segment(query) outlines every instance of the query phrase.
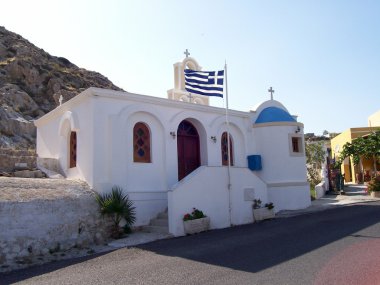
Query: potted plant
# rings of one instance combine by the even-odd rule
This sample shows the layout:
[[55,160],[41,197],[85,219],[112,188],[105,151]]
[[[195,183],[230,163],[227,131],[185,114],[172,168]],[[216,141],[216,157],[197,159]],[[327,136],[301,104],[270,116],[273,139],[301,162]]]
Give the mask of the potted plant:
[[368,191],[372,197],[380,198],[380,176],[377,176],[374,178],[369,182],[367,187]]
[[266,203],[263,207],[262,205],[262,201],[259,199],[254,199],[253,204],[253,210],[254,220],[257,221],[274,218],[275,216],[273,203]]
[[190,213],[185,214],[183,217],[184,229],[186,234],[192,234],[201,232],[206,231],[209,229],[210,223],[210,218],[205,215],[202,211],[195,208],[192,209],[194,210]]

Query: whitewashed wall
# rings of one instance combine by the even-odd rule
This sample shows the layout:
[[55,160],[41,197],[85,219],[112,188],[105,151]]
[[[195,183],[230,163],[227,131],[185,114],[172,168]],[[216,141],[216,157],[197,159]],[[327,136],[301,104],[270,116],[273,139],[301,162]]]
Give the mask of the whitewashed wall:
[[[194,207],[204,212],[210,219],[210,225],[211,229],[227,228],[231,225],[237,225],[251,223],[253,222],[252,202],[255,198],[260,199],[265,203],[268,201],[266,187],[265,183],[246,168],[231,167],[231,190],[229,191],[227,186],[228,182],[228,171],[227,167],[208,167],[202,166],[186,177],[173,187],[168,193],[169,217],[169,230],[173,235],[178,236],[184,235],[183,221],[182,218],[187,213],[191,213]],[[229,205],[231,202],[231,221],[230,218]]]
[[[275,204],[275,212],[286,209],[288,210],[306,208],[311,204],[309,185],[307,181],[306,168],[306,160],[303,137],[303,134],[296,133],[297,127],[303,127],[302,124],[289,122],[285,123],[257,124],[253,129],[253,135],[257,144],[256,148],[257,152],[262,158],[262,170],[255,172],[260,178],[268,184],[268,198]],[[291,136],[298,136],[302,138],[302,152],[299,154],[293,154],[291,151]],[[256,126],[258,125],[266,125],[264,126]]]
[[[177,132],[178,125],[184,120],[188,120],[197,128],[200,139],[201,165],[221,167],[221,135],[227,129],[224,109],[116,91],[94,88],[90,88],[37,121],[38,131],[38,156],[43,157],[51,157],[59,159],[68,177],[82,179],[98,192],[107,192],[115,185],[120,185],[137,205],[137,225],[144,225],[167,207],[167,191],[178,182],[177,139],[171,136],[170,132]],[[252,112],[229,111],[230,126],[228,130],[232,134],[234,166],[247,168],[247,155],[258,154],[262,156],[263,169],[254,173],[264,182],[270,184],[299,185],[306,182],[305,156],[290,156],[289,134],[294,134],[297,126],[304,126],[296,122],[288,124],[270,125],[260,128],[255,127],[252,123],[259,113]],[[140,121],[146,123],[151,130],[152,146],[152,163],[133,163],[133,126]],[[78,145],[77,168],[67,170],[68,152],[68,134],[70,130],[77,130]],[[284,198],[275,198],[278,204],[275,210],[286,209],[288,201]],[[258,111],[272,105],[284,108],[280,102],[268,101],[259,106]],[[305,197],[305,190],[287,194]],[[210,176],[207,180],[218,180],[218,176]],[[287,187],[278,197],[285,197]],[[301,198],[300,208],[306,204]],[[217,142],[212,141],[211,136],[216,136]],[[59,131],[63,136],[54,136]],[[276,191],[280,188],[276,186]]]
[[319,199],[323,197],[325,194],[326,190],[326,186],[325,181],[320,182],[318,185],[315,186],[315,199]]
[[288,137],[295,134],[297,126],[293,125],[288,126],[284,125],[285,126],[277,126],[255,127],[253,130],[254,136],[257,146],[257,151],[262,157],[262,162],[263,170],[256,173],[267,183],[281,182],[302,181],[307,181],[306,170],[306,159],[304,149],[302,154],[298,155],[292,155],[290,151],[291,147],[291,139]]
[[[223,132],[227,130],[225,119],[224,110],[217,108],[208,107],[156,98],[142,96],[145,102],[137,102],[130,98],[126,97],[122,100],[111,100],[107,97],[97,96],[92,99],[95,113],[94,124],[98,127],[94,128],[94,136],[98,139],[94,140],[94,163],[97,167],[94,171],[93,188],[99,192],[108,192],[114,184],[121,186],[134,202],[137,208],[137,217],[136,226],[145,225],[160,212],[164,211],[167,207],[167,190],[178,182],[177,138],[171,137],[170,132],[177,132],[178,126],[183,120],[189,120],[197,129],[200,139],[201,165],[221,165],[221,148],[220,139]],[[234,152],[234,164],[246,168],[247,162],[245,151],[246,139],[245,130],[249,124],[250,119],[246,113],[236,112],[239,116],[231,116],[231,125],[229,129],[235,145]],[[145,122],[151,130],[152,152],[152,163],[133,163],[133,127],[138,122]],[[217,142],[211,141],[211,136],[217,136]]]
[[288,183],[290,184],[282,183],[277,184],[273,183],[268,185],[268,199],[275,204],[275,212],[282,210],[293,210],[302,209],[306,208],[311,205],[310,190],[308,181],[303,183]]
[[[37,129],[37,155],[41,158],[51,158],[58,159],[62,170],[67,178],[72,179],[80,179],[86,181],[89,185],[93,186],[94,165],[93,160],[94,146],[93,113],[93,107],[91,101],[87,99],[91,94],[89,90],[85,90],[80,97],[78,96],[55,109],[35,122]],[[73,168],[69,168],[69,139],[71,130],[77,132],[77,166]]]

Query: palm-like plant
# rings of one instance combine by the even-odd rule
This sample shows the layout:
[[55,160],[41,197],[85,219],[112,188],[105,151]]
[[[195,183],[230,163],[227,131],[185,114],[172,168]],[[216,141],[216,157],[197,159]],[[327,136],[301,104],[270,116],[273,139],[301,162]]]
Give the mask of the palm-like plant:
[[100,213],[103,215],[108,215],[111,217],[114,224],[113,227],[113,236],[120,236],[121,230],[119,225],[123,217],[124,218],[128,227],[130,227],[135,222],[136,218],[135,207],[133,206],[133,202],[129,199],[128,195],[123,195],[123,190],[121,187],[114,185],[112,189],[111,193],[100,194],[96,194],[95,198],[98,203],[100,207]]

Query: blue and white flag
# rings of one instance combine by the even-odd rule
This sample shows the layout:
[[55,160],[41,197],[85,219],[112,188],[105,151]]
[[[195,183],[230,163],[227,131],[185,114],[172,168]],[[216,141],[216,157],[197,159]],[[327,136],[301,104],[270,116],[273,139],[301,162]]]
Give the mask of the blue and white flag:
[[218,71],[196,71],[189,69],[185,69],[185,88],[188,92],[201,95],[208,96],[212,96],[223,97],[224,70]]

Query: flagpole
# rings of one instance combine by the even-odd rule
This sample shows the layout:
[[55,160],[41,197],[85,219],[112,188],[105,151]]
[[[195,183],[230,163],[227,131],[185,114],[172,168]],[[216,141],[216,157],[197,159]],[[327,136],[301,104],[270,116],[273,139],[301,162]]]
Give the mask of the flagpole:
[[226,104],[226,119],[227,139],[227,147],[228,167],[228,186],[229,206],[229,220],[231,227],[232,225],[232,215],[231,196],[231,160],[230,155],[231,155],[230,151],[231,147],[230,142],[229,121],[228,108],[229,110],[228,95],[228,90],[227,69],[227,64],[225,60],[225,68],[224,66],[225,74],[225,84]]

